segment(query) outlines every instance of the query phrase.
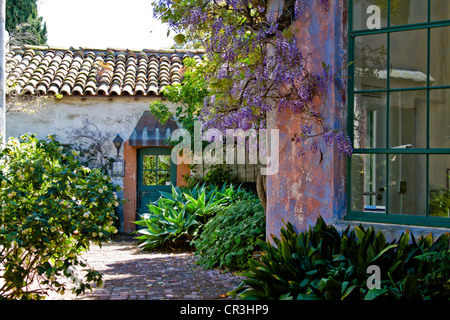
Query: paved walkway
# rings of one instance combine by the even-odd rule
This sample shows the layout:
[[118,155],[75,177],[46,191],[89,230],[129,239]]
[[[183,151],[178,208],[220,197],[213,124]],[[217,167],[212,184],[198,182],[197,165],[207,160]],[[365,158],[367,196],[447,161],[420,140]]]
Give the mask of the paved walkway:
[[130,236],[119,236],[113,241],[102,245],[102,247],[94,246],[84,256],[90,266],[103,274],[103,287],[93,289],[92,293],[89,290],[83,295],[77,297],[70,292],[62,296],[54,293],[50,294],[46,299],[57,300],[123,300],[176,299],[181,300],[190,299],[201,300],[224,299],[232,299],[225,294],[234,289],[240,282],[242,278],[232,273],[224,273],[217,270],[207,270],[195,264],[195,255],[186,252],[180,253],[143,252],[138,250],[135,240]]

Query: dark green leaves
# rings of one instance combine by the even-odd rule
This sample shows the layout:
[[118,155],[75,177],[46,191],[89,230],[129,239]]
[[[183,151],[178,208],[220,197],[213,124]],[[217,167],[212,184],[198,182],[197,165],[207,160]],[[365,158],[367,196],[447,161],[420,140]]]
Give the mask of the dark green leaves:
[[[304,300],[399,300],[450,299],[449,234],[443,235],[433,242],[432,236],[421,237],[418,241],[408,232],[392,243],[387,243],[382,232],[375,233],[374,228],[366,229],[360,226],[338,233],[334,226],[327,226],[320,216],[315,226],[304,232],[296,233],[291,223],[287,222],[280,232],[280,239],[273,237],[271,242],[260,243],[263,252],[260,261],[253,260],[249,265],[250,270],[245,274],[246,278],[237,289],[230,293],[239,295],[242,299],[281,299],[290,298]],[[367,271],[370,265],[377,265],[381,272],[380,287],[368,288],[367,283],[369,275]]]

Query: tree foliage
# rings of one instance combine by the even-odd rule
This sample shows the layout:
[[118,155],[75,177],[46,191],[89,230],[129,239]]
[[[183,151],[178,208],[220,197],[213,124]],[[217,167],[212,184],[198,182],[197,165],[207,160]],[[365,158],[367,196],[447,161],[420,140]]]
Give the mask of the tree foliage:
[[[177,108],[175,116],[177,121],[181,124],[183,128],[189,131],[192,137],[194,132],[194,121],[196,121],[202,108],[204,99],[209,95],[209,91],[207,87],[204,75],[206,66],[204,62],[199,62],[192,58],[187,57],[183,61],[184,66],[183,75],[183,80],[181,84],[176,84],[164,87],[163,92],[164,95],[170,102],[180,104]],[[156,115],[161,123],[165,123],[171,115],[171,113],[165,104],[160,101],[151,102],[150,108],[153,114]]]
[[43,17],[38,16],[37,7],[37,0],[6,0],[6,13],[5,26],[11,37],[15,41],[12,45],[24,44],[41,45],[45,45],[47,41],[47,30],[46,25],[43,21]]

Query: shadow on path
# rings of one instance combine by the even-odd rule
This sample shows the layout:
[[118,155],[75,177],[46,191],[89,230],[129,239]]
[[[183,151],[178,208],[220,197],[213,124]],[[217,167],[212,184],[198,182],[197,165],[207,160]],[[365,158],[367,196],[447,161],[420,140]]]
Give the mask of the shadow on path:
[[63,296],[55,295],[47,297],[50,299],[103,300],[122,300],[173,299],[184,300],[193,299],[198,300],[233,299],[225,294],[236,288],[243,278],[231,273],[222,273],[217,270],[207,270],[195,264],[195,259],[192,252],[143,252],[138,250],[136,242],[132,236],[119,236],[110,242],[100,246],[92,246],[90,251],[83,255],[90,266],[103,274],[103,286],[77,297],[71,293],[67,293]]

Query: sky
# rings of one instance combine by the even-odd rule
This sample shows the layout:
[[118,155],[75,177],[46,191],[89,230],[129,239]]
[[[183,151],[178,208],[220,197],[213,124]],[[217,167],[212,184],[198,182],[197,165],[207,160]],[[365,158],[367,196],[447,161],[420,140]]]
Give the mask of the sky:
[[151,0],[38,0],[38,13],[46,22],[48,33],[48,45],[56,47],[81,47],[99,49],[113,48],[128,49],[158,49],[172,47],[173,39],[167,37],[167,25],[153,18]]

